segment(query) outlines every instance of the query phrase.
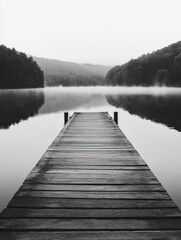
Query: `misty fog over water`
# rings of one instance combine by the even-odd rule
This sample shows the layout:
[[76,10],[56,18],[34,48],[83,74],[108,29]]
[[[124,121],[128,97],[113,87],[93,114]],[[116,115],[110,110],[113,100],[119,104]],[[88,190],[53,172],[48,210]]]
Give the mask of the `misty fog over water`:
[[180,190],[181,170],[181,152],[180,148],[181,138],[181,88],[152,87],[147,88],[141,87],[70,87],[66,88],[62,87],[52,87],[52,88],[24,90],[0,90],[0,125],[1,157],[0,161],[1,165],[0,176],[0,211],[4,208],[25,179],[27,175],[39,160],[48,147],[63,127],[63,112],[68,110],[71,115],[74,111],[107,111],[112,117],[114,111],[118,111],[119,119],[119,126],[124,133],[145,161],[179,207],[181,210],[181,195]]

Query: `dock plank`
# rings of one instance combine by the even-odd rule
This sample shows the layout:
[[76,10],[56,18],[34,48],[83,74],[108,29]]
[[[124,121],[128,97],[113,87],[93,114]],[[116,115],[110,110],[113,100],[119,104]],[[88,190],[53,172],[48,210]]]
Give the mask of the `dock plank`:
[[19,232],[13,231],[4,232],[0,232],[0,239],[7,240],[13,239],[14,240],[48,240],[65,240],[69,239],[76,240],[126,240],[181,240],[181,231],[179,230],[173,230],[175,231],[169,230],[155,231],[151,230],[153,231],[62,231],[60,232],[56,231],[50,232],[40,231],[36,232],[32,231]]
[[176,230],[181,230],[181,219],[175,219],[171,218],[165,219],[112,219],[76,219],[70,218],[72,219],[0,219],[0,229],[13,230],[41,230],[80,230],[119,230],[165,230],[169,229]]
[[19,218],[52,218],[56,219],[63,218],[75,218],[73,219],[80,218],[134,218],[169,218],[167,217],[179,218],[181,217],[181,213],[180,212],[177,208],[147,209],[43,209],[11,208],[6,208],[2,213],[0,217],[1,218],[14,218],[12,219]]
[[79,185],[75,184],[71,185],[67,184],[65,185],[45,184],[23,184],[20,189],[21,190],[29,190],[34,191],[38,190],[47,191],[86,191],[94,191],[103,192],[101,191],[107,192],[105,191],[112,192],[137,192],[161,192],[165,192],[165,190],[160,184],[148,185],[84,185]]
[[20,191],[16,193],[15,197],[24,197],[29,198],[27,197],[42,198],[66,198],[91,199],[118,199],[152,199],[165,200],[170,199],[170,198],[166,192],[100,192],[96,192],[70,191],[44,191],[40,190],[42,191]]
[[14,208],[83,208],[100,209],[104,208],[115,209],[124,209],[122,208],[128,209],[132,208],[136,209],[147,208],[151,209],[158,208],[174,208],[176,207],[175,203],[171,200],[153,200],[125,199],[121,200],[115,199],[114,200],[110,199],[75,199],[51,198],[32,198],[34,197],[28,198],[21,198],[23,197],[18,198],[14,197],[10,202],[7,207]]

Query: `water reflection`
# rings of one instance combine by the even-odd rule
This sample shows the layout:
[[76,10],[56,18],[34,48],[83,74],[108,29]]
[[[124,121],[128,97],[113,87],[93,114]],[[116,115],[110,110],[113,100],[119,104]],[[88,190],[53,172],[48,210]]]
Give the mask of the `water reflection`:
[[4,129],[8,128],[13,124],[18,123],[22,120],[28,119],[30,117],[35,116],[38,112],[39,108],[44,104],[44,96],[43,92],[33,91],[35,90],[21,91],[15,91],[11,90],[9,91],[4,90],[6,91],[1,91],[0,96],[0,128],[4,128]]
[[178,95],[169,94],[165,95],[160,95],[162,96],[156,95],[127,95],[119,96],[121,95],[111,96],[107,96],[107,100],[109,103],[117,108],[122,108],[132,114],[138,115],[142,118],[148,119],[155,122],[164,124],[165,125],[171,128],[173,128],[179,131],[181,131],[181,95]]
[[122,108],[132,114],[135,114],[143,118],[156,122],[164,124],[181,132],[181,89],[167,88],[162,88],[124,87],[72,87],[66,88],[58,87],[56,88],[50,88],[31,90],[8,90],[0,91],[0,128],[7,128],[11,125],[39,114],[46,114],[64,111],[79,111],[80,109],[84,111],[90,111],[91,108],[98,107],[105,108],[106,112],[110,105],[114,106],[116,108]]
[[48,88],[50,89],[45,89],[44,93],[45,97],[45,101],[43,106],[39,109],[39,114],[55,113],[57,112],[64,111],[68,111],[75,110],[79,108],[83,108],[88,109],[92,107],[96,107],[105,105],[109,105],[108,104],[105,98],[104,94],[96,93],[93,92],[95,91],[88,91],[88,87],[86,91],[79,92],[78,89],[74,88],[65,88],[65,90],[60,88],[54,89],[52,89]]
[[16,123],[18,123],[22,120],[26,120],[31,117],[41,114],[47,114],[59,112],[64,111],[69,111],[78,109],[82,107],[86,109],[89,109],[95,106],[97,107],[101,106],[108,105],[106,100],[104,94],[100,94],[85,90],[86,91],[80,92],[74,88],[46,88],[48,89],[20,90],[6,90],[0,91],[0,127],[5,129]]

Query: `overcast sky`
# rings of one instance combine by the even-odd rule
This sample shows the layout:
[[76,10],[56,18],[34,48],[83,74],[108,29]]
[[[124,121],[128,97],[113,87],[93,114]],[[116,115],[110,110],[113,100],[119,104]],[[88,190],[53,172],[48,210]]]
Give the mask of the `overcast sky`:
[[163,47],[177,41],[181,40],[181,0],[0,0],[0,42],[5,45],[35,56],[51,58],[67,61],[113,65],[121,64],[131,59]]

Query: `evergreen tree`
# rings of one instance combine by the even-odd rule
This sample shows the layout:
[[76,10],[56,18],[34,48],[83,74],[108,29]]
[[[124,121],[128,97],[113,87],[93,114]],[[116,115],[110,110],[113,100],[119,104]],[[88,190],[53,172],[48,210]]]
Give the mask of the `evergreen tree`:
[[19,52],[17,52],[14,48],[10,49],[3,45],[0,45],[0,89],[12,88],[16,89],[17,88],[33,88],[44,87],[44,76],[43,72],[37,64],[33,59],[32,57],[27,57],[25,53]]

